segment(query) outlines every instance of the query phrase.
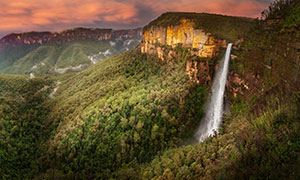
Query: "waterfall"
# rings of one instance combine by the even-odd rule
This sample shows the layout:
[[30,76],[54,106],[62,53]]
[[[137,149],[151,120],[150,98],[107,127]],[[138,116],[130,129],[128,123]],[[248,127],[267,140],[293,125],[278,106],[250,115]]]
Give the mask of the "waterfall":
[[212,95],[210,100],[206,106],[206,113],[204,119],[201,120],[200,126],[196,134],[196,137],[199,142],[203,141],[210,136],[212,136],[216,133],[217,133],[220,126],[222,120],[223,110],[223,104],[225,87],[228,71],[230,55],[232,44],[231,42],[230,44],[228,44],[226,52],[221,62],[220,63],[219,68],[215,76],[212,87]]

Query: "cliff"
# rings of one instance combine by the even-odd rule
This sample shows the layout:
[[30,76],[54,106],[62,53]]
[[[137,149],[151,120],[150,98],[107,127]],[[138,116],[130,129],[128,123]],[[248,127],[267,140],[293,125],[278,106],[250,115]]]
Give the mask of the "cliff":
[[148,30],[144,31],[143,36],[143,42],[141,48],[142,53],[157,54],[163,61],[172,54],[167,54],[168,57],[165,57],[163,51],[165,49],[160,46],[165,45],[170,46],[173,48],[177,47],[180,43],[185,48],[191,48],[191,54],[194,55],[205,58],[209,57],[211,58],[215,56],[218,51],[220,47],[226,47],[226,40],[218,40],[216,39],[208,33],[206,33],[201,29],[194,29],[194,22],[188,19],[180,19],[181,24],[179,25],[163,27],[152,27]]
[[174,59],[179,59],[179,56],[182,56],[182,51],[183,49],[185,54],[186,60],[186,71],[190,79],[198,83],[202,82],[207,83],[210,81],[211,77],[210,78],[209,64],[208,60],[217,56],[220,48],[225,48],[227,43],[226,40],[216,38],[209,33],[205,33],[204,30],[195,28],[195,22],[189,19],[183,18],[180,20],[180,24],[176,25],[160,26],[153,26],[149,28],[144,30],[143,35],[143,39],[141,45],[141,52],[149,54],[156,54],[162,61]]
[[[196,24],[191,29],[193,38],[184,41],[185,35],[173,33],[169,40],[171,45],[167,45],[167,38],[163,38],[166,45],[160,44],[163,40],[156,38],[151,39],[161,42],[151,42],[153,51],[157,51],[155,47],[165,48],[166,53],[174,51],[174,57],[161,61],[154,55],[140,54],[141,49],[136,48],[119,56],[112,57],[98,63],[82,72],[59,76],[50,76],[29,79],[24,76],[0,75],[0,176],[9,179],[176,179],[300,179],[300,158],[299,154],[300,144],[300,32],[299,23],[295,25],[294,17],[299,17],[300,6],[297,6],[297,11],[289,13],[283,24],[272,24],[268,29],[261,23],[252,31],[245,31],[248,36],[238,36],[240,41],[228,39],[242,32],[234,31],[240,27],[229,24],[233,28],[226,34],[223,28],[224,23],[217,20],[219,16],[205,24],[190,18],[170,14],[170,18],[152,22],[144,32],[160,27],[164,33],[158,36],[167,36],[168,27],[180,28],[183,19],[187,19]],[[223,39],[229,42],[235,42],[231,52],[230,69],[227,83],[225,102],[230,112],[224,116],[221,131],[201,144],[192,144],[190,140],[205,113],[205,102],[209,96],[209,88],[192,82],[187,78],[185,67],[192,69],[195,65],[202,68],[193,68],[205,77],[205,73],[213,74],[216,62],[224,55],[221,47],[213,58],[191,55],[191,51],[200,51],[193,48],[194,34],[198,29],[216,44]],[[66,49],[65,56],[76,57],[83,59],[76,53],[81,51],[79,42],[74,43],[75,47]],[[97,40],[81,49],[93,49],[98,44],[106,43],[106,47],[95,52],[107,54],[104,50],[110,46],[109,42]],[[41,55],[50,56],[42,48],[49,48],[42,46],[37,56],[25,56],[29,61]],[[56,52],[60,46],[50,48],[49,52]],[[38,67],[42,65],[35,62],[28,67]],[[212,24],[216,29],[210,31],[207,24]],[[145,40],[141,46],[145,49]],[[200,70],[205,67],[208,71]],[[174,42],[181,38],[180,42]]]
[[129,30],[123,30],[101,29],[76,28],[75,29],[67,30],[59,33],[55,32],[54,33],[48,32],[31,32],[15,34],[15,33],[8,35],[4,37],[0,40],[0,50],[9,47],[14,47],[22,45],[40,45],[48,43],[62,44],[75,41],[76,40],[100,40],[98,41],[106,40],[110,40],[135,38],[140,38],[142,30],[140,28]]
[[162,15],[144,27],[141,48],[141,53],[153,54],[157,55],[162,61],[179,60],[184,60],[186,63],[186,71],[190,79],[197,83],[206,84],[210,82],[215,67],[215,60],[218,60],[222,57],[218,57],[221,48],[225,48],[228,42],[236,42],[247,35],[249,31],[255,27],[257,21],[253,19],[249,18],[227,16],[214,14],[200,13],[172,12],[167,12]]

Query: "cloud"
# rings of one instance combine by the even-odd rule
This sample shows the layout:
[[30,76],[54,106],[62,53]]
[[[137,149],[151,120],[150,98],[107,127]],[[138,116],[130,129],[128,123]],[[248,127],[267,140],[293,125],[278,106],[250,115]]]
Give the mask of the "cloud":
[[120,21],[124,23],[132,23],[137,21],[135,17],[136,11],[134,4],[123,3],[116,1],[105,1],[87,0],[83,1],[79,0],[50,0],[52,1],[30,0],[25,1],[21,0],[6,0],[2,1],[0,9],[0,30],[27,30],[37,28],[42,25],[69,24],[75,24],[92,23],[101,20],[109,22],[115,22]]
[[0,35],[7,32],[19,32],[35,30],[36,31],[44,30],[59,31],[67,28],[81,26],[87,27],[118,28],[125,28],[142,26],[166,11],[182,11],[203,12],[252,17],[258,17],[261,11],[272,1],[268,0],[158,0],[149,0],[145,1],[137,0],[83,0],[9,0],[1,0],[0,5]]
[[[168,3],[168,0],[163,0],[159,1],[155,1],[160,3],[151,4],[153,5],[151,6],[161,12],[170,11],[183,11],[200,12],[204,12],[222,14],[238,16],[256,17],[260,15],[260,12],[270,3],[263,3],[258,1],[252,0],[185,0],[175,1],[171,3]],[[168,4],[163,6],[161,4]]]

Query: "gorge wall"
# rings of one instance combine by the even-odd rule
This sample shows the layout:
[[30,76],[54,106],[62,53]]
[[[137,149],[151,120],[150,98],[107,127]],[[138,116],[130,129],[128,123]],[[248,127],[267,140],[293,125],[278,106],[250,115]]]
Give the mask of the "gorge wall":
[[214,38],[210,33],[206,33],[201,29],[196,29],[193,21],[188,19],[182,18],[179,25],[159,26],[152,26],[148,29],[144,29],[142,42],[141,45],[141,53],[153,54],[157,55],[162,61],[168,61],[172,59],[179,60],[183,55],[186,60],[186,71],[189,76],[189,78],[197,83],[209,83],[211,79],[210,75],[209,64],[209,60],[217,56],[219,51],[221,47],[226,49],[227,43],[225,40]]
[[7,47],[15,47],[21,45],[33,45],[35,44],[40,45],[48,43],[62,44],[70,42],[77,40],[114,40],[118,39],[141,38],[142,29],[141,28],[126,30],[99,29],[79,28],[74,28],[76,29],[67,30],[59,33],[55,32],[54,33],[48,32],[31,32],[15,34],[15,33],[7,35],[0,40],[0,49]]

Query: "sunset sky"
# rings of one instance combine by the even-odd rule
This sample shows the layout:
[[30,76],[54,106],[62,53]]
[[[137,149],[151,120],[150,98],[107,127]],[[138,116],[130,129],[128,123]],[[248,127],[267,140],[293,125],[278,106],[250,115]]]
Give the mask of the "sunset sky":
[[200,12],[215,13],[228,15],[254,17],[259,17],[261,12],[274,0],[144,0],[59,0],[0,0],[0,37],[13,32],[38,31],[60,31],[65,29],[77,27],[112,28],[116,29],[142,27],[164,12],[171,11]]

